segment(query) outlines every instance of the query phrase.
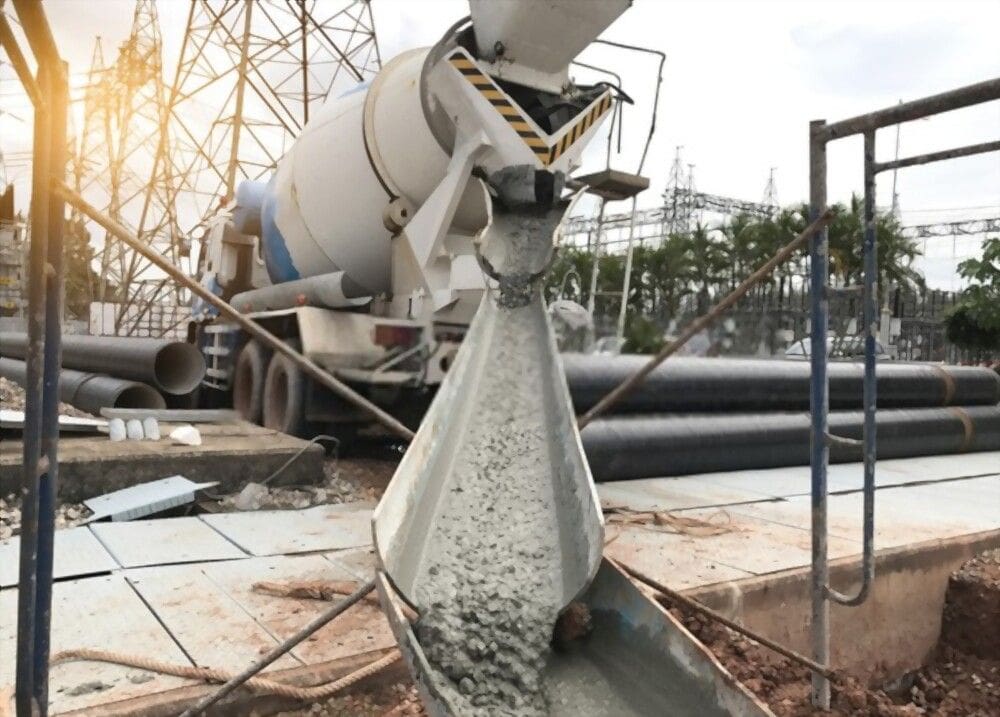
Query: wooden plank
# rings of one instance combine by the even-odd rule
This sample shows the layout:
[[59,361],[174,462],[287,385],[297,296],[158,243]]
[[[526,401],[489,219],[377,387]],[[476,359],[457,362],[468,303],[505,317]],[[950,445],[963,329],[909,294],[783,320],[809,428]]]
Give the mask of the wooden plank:
[[[296,581],[358,581],[353,574],[318,555],[268,557],[203,565],[203,572],[223,590],[279,642],[290,637],[314,619],[329,606],[328,601],[271,596],[252,590],[253,583],[261,581],[281,582]],[[292,650],[292,654],[305,664],[317,664],[392,646],[396,644],[388,624],[377,603],[365,600],[350,609]]]
[[[214,582],[203,573],[205,565],[174,565],[126,570],[126,577],[173,637],[196,664],[238,672],[276,646],[278,642]],[[266,669],[289,669],[301,664],[294,656],[285,655]]]
[[[191,663],[135,592],[119,574],[56,583],[53,587],[52,652],[77,648],[95,648],[154,658],[182,665]],[[76,661],[53,664],[50,670],[50,711],[55,714],[120,700],[126,700],[195,683],[188,680],[106,663]],[[14,682],[17,590],[4,590],[0,596],[0,685]]]
[[[87,526],[56,530],[54,541],[53,573],[56,580],[111,572],[120,566],[112,556],[91,532]],[[14,537],[0,544],[0,587],[7,587],[17,585],[19,580],[19,537]]]
[[324,505],[302,510],[259,511],[240,513],[223,513],[200,516],[202,520],[253,556],[264,556],[326,551],[367,546],[372,543],[371,524],[372,503],[351,503],[336,505]]
[[96,535],[122,567],[133,568],[144,566],[245,558],[245,554],[236,546],[196,517],[180,517],[138,521],[95,523],[90,526]]

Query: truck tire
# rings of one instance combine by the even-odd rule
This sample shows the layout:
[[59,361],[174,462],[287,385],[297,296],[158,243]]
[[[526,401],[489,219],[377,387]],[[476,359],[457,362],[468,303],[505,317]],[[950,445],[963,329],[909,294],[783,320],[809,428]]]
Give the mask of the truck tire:
[[263,400],[263,426],[291,435],[304,436],[306,427],[305,412],[305,390],[307,383],[306,378],[300,367],[283,354],[274,354],[271,358],[264,381]]
[[233,373],[232,390],[233,394],[232,401],[233,408],[246,420],[258,424],[262,423],[264,387],[270,352],[255,340],[249,340],[243,347],[237,357]]

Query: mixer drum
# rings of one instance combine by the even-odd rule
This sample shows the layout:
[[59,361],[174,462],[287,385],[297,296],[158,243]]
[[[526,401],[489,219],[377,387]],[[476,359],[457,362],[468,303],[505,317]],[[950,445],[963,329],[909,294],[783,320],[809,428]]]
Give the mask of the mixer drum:
[[[339,271],[374,295],[391,291],[390,233],[382,221],[387,205],[398,197],[408,220],[414,209],[420,207],[444,176],[450,159],[429,129],[420,100],[420,79],[428,49],[408,51],[390,61],[372,82],[328,101],[303,130],[269,181],[261,207],[262,251],[271,281],[277,283]],[[466,191],[458,210],[455,223],[483,226],[487,211],[480,192]]]

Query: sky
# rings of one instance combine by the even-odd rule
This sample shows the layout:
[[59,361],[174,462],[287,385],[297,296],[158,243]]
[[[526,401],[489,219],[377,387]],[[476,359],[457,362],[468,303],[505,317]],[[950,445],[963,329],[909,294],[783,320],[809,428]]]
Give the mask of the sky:
[[[638,0],[602,36],[666,52],[656,129],[644,171],[653,182],[639,204],[655,206],[665,185],[677,146],[686,162],[693,164],[696,187],[702,191],[760,201],[770,170],[774,169],[780,203],[795,203],[807,197],[808,165],[807,127],[812,118],[833,121],[1000,75],[1000,0],[901,1],[889,0],[741,0]],[[897,184],[904,225],[973,217],[1000,216],[1000,153],[899,171]],[[95,35],[101,34],[107,48],[114,48],[128,33],[132,9],[131,0],[44,0],[54,34],[76,80],[82,82]],[[466,0],[371,0],[382,56],[385,61],[404,49],[433,43],[453,21],[469,13]],[[579,59],[616,70],[636,104],[626,110],[622,152],[612,156],[613,167],[635,172],[648,131],[656,79],[656,59],[640,53],[591,46]],[[1000,101],[901,126],[898,136],[901,157],[1000,138]],[[9,158],[30,147],[30,108],[15,94],[18,86],[8,64],[0,67],[0,147]],[[977,251],[978,240],[929,239],[919,265],[933,287],[956,288],[955,263]],[[861,189],[861,141],[853,138],[832,145],[829,155],[829,197],[842,202]],[[188,10],[185,0],[158,0],[167,69],[174,67]],[[895,151],[896,128],[886,128],[877,137],[878,159],[891,159]],[[880,175],[877,193],[879,206],[891,204],[892,174]],[[603,163],[603,148],[594,143],[586,156],[593,163]],[[26,166],[13,166],[7,173],[26,178]],[[577,79],[590,82],[595,76],[575,69]],[[318,0],[333,5],[343,0]]]

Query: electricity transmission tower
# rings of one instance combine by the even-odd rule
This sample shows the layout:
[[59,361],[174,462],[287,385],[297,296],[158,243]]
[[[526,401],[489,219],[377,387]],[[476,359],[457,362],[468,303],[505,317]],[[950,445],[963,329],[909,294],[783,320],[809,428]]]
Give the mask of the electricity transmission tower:
[[[157,164],[169,168],[172,163],[158,161],[171,152],[166,127],[168,115],[162,69],[162,42],[155,0],[136,0],[129,36],[119,47],[113,64],[107,65],[100,37],[95,42],[83,97],[83,122],[70,167],[75,188],[114,220],[132,229],[144,242],[176,264],[179,260],[184,242],[173,206],[166,201],[175,180],[170,174],[156,173]],[[97,283],[91,299],[114,304],[114,330],[127,335],[156,302],[175,301],[180,297],[147,261],[110,235],[105,234],[96,254]],[[80,216],[74,214],[75,226],[84,224]]]
[[[381,62],[368,0],[191,0],[176,72],[170,81],[164,81],[161,35],[155,0],[137,0],[131,33],[111,67],[106,66],[100,42],[95,47],[84,98],[86,109],[72,173],[78,189],[116,220],[125,225],[172,263],[180,265],[199,238],[194,230],[232,196],[241,179],[264,177],[330,92],[338,93],[374,77]],[[93,299],[115,303],[114,328],[119,335],[133,333],[153,312],[176,311],[186,297],[149,262],[108,236],[97,254],[100,278]]]
[[677,145],[664,196],[664,235],[683,234],[690,231],[693,217],[693,165],[688,165],[687,173],[681,155],[682,146]]
[[368,0],[194,0],[190,5],[183,45],[169,98],[171,131],[176,143],[175,159],[185,179],[184,187],[193,203],[185,206],[185,225],[195,226],[233,196],[240,180],[264,177],[329,94],[337,94],[373,77],[382,65]]
[[773,213],[776,214],[779,210],[779,204],[775,178],[776,167],[772,167],[769,171],[769,175],[762,198],[761,205],[773,207]]

